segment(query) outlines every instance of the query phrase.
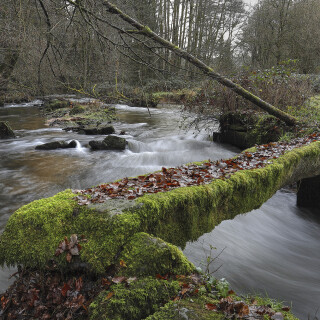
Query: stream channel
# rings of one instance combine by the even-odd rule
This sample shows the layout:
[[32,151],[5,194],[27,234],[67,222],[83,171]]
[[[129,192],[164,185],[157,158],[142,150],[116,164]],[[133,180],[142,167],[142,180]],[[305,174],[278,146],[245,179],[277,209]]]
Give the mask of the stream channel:
[[[196,135],[178,128],[182,117],[177,107],[164,106],[151,110],[151,117],[146,109],[116,105],[118,121],[113,124],[118,134],[123,129],[129,145],[124,152],[102,151],[91,152],[86,146],[90,140],[103,138],[98,136],[81,135],[46,126],[45,119],[38,106],[41,100],[26,104],[8,105],[0,109],[0,121],[8,121],[17,134],[17,138],[10,140],[0,140],[0,232],[2,232],[9,217],[17,208],[36,199],[51,196],[67,188],[85,188],[125,177],[135,176],[159,170],[162,166],[169,167],[181,165],[189,162],[208,159],[215,160],[231,157],[240,151],[235,147],[210,142],[205,132]],[[218,269],[213,275],[218,278],[227,278],[233,290],[240,294],[250,293],[260,294],[284,301],[286,305],[293,305],[293,313],[302,319],[313,319],[320,316],[320,266],[320,215],[314,212],[296,207],[296,193],[280,190],[259,209],[246,214],[239,215],[233,220],[224,221],[211,232],[203,235],[198,241],[187,244],[183,251],[196,266],[201,266],[208,256],[216,257],[222,249],[221,255],[211,264],[211,271]],[[35,151],[35,145],[56,140],[70,140],[75,139],[80,142],[77,148],[51,151]],[[12,280],[7,280],[15,269],[0,269],[0,292],[4,292]],[[210,251],[210,245],[217,248]]]

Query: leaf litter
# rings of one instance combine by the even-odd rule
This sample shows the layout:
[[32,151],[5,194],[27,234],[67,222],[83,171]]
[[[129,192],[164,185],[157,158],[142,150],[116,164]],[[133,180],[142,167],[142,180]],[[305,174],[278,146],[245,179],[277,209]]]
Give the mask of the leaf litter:
[[133,200],[146,194],[149,194],[168,191],[180,187],[184,187],[211,183],[215,179],[228,179],[234,173],[240,170],[246,170],[262,168],[271,163],[285,153],[292,150],[309,144],[315,141],[320,141],[320,133],[315,133],[305,137],[293,139],[289,142],[282,142],[270,143],[256,146],[256,152],[243,152],[234,158],[217,161],[208,161],[199,165],[195,164],[184,165],[174,168],[167,168],[163,167],[161,171],[132,178],[125,178],[119,181],[115,182],[98,185],[98,186],[82,190],[73,190],[77,195],[76,199],[79,205],[87,205],[93,203],[102,203],[111,199],[122,199]]

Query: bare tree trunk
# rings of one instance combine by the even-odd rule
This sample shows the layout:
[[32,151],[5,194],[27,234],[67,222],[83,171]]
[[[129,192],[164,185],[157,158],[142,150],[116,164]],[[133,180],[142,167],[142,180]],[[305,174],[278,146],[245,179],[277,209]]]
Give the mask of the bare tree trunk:
[[19,54],[18,50],[8,50],[5,54],[5,56],[2,63],[0,63],[0,96],[6,92],[9,82],[9,80],[19,56]]
[[[155,41],[184,59],[188,61],[202,71],[203,73],[229,88],[238,94],[270,114],[282,120],[289,125],[294,125],[297,123],[297,119],[261,99],[229,79],[213,71],[213,69],[208,66],[203,62],[186,51],[178,47],[169,41],[159,36],[148,27],[143,25],[128,15],[123,12],[113,4],[106,0],[103,0],[104,5],[106,6],[109,12],[118,16],[124,21],[128,23],[136,29],[136,31],[128,30],[122,32],[129,33],[131,32],[140,34]],[[78,3],[71,0],[67,1],[78,7]]]

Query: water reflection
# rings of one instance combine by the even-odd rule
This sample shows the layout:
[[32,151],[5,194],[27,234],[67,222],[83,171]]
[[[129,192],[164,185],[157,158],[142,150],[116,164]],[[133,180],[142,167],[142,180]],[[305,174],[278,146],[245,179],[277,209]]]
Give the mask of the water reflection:
[[217,247],[217,251],[225,249],[213,269],[220,263],[222,267],[215,273],[215,277],[224,277],[228,279],[234,289],[239,293],[258,293],[276,298],[289,304],[293,303],[293,312],[302,319],[307,319],[309,314],[313,317],[320,304],[320,225],[317,220],[312,219],[312,211],[296,208],[296,194],[280,191],[268,201],[259,209],[243,215],[239,215],[233,221],[224,221],[210,233],[204,235],[196,242],[187,244],[184,252],[197,266],[210,252],[210,244]]

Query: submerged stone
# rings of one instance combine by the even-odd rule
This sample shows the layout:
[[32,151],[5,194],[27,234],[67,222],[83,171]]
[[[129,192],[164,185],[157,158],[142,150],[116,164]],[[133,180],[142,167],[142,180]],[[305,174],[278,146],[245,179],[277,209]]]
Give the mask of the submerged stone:
[[124,150],[126,146],[126,139],[120,137],[114,136],[107,136],[103,141],[99,141],[95,140],[90,141],[89,144],[92,150]]
[[40,150],[53,150],[61,148],[65,149],[66,148],[76,148],[77,144],[75,140],[70,141],[72,142],[60,141],[55,141],[39,145],[36,146],[35,149]]
[[104,135],[116,133],[114,127],[109,124],[101,124],[97,126],[89,126],[82,128],[83,133],[87,135]]
[[15,134],[11,128],[8,122],[0,121],[0,139],[5,139],[14,138],[16,137]]

